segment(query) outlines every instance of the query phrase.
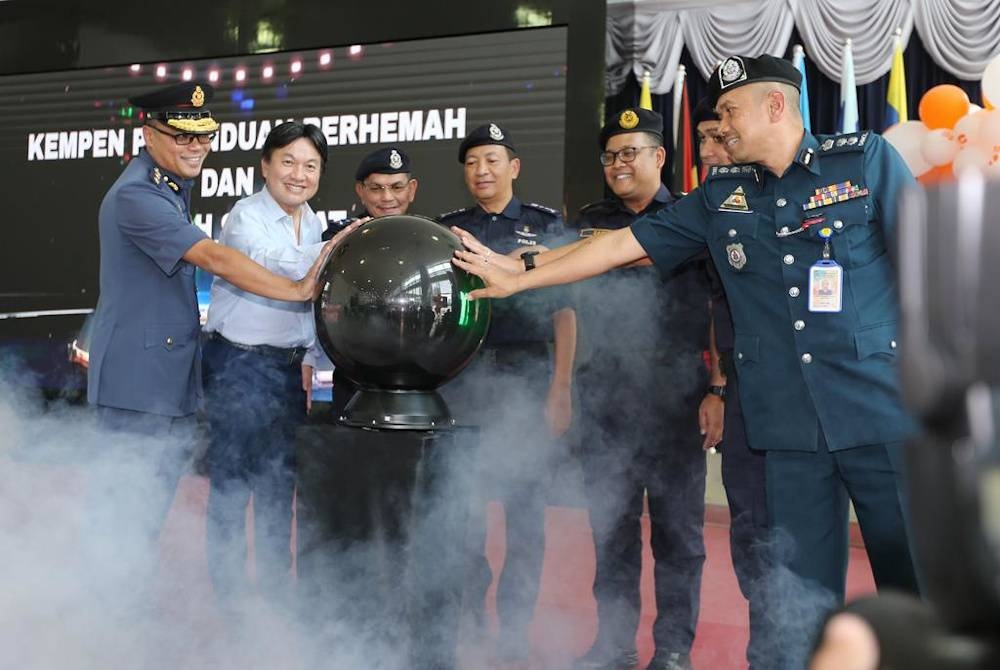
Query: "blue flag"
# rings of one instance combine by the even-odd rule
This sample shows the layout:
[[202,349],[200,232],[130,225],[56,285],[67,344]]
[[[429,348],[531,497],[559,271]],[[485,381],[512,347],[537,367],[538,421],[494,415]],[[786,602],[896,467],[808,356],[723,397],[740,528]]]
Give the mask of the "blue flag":
[[800,110],[805,131],[811,133],[811,125],[809,105],[809,101],[806,72],[804,48],[800,45],[795,45],[793,52],[793,63],[801,74],[802,78],[800,94]]
[[852,41],[849,37],[846,41],[843,54],[838,132],[843,133],[853,133],[859,131],[859,123],[857,95],[852,48]]

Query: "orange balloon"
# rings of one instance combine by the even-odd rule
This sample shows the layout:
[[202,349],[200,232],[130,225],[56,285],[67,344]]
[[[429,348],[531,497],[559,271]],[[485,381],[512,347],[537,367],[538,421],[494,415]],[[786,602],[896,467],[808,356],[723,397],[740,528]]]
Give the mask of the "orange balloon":
[[917,177],[917,179],[921,184],[928,185],[944,181],[949,181],[955,179],[952,170],[952,163],[937,166]]
[[920,100],[918,110],[920,118],[929,129],[947,128],[952,129],[957,121],[968,113],[970,102],[967,94],[960,87],[950,84],[943,84],[930,88]]

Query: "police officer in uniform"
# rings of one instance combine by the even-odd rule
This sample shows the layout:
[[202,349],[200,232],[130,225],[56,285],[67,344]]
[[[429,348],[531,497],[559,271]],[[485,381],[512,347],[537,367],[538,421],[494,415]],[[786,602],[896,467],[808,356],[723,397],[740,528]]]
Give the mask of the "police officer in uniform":
[[[762,579],[765,566],[763,553],[768,540],[764,452],[752,449],[748,443],[739,397],[738,382],[733,354],[734,336],[729,304],[716,267],[710,263],[708,267],[712,290],[710,305],[711,324],[710,333],[711,371],[710,385],[700,407],[706,437],[704,447],[718,446],[721,450],[721,473],[730,513],[730,542],[731,558],[741,592],[748,601],[750,637],[746,655],[752,668],[767,667],[764,655],[766,613]],[[732,164],[719,132],[719,118],[706,99],[701,99],[691,115],[697,137],[701,165],[706,168]]]
[[[650,667],[658,670],[690,668],[689,655],[697,624],[702,571],[705,555],[703,536],[706,458],[699,446],[698,408],[708,382],[702,357],[708,328],[706,259],[702,258],[675,269],[665,283],[652,266],[622,268],[575,285],[580,342],[576,383],[580,400],[578,454],[583,470],[597,559],[594,590],[598,611],[598,635],[594,647],[575,667],[606,670],[631,669],[639,662],[634,640],[639,622],[642,546],[640,522],[645,498],[649,509],[657,615],[652,629],[656,651]],[[599,143],[605,179],[614,195],[582,209],[576,223],[582,238],[628,227],[638,218],[669,206],[675,200],[659,178],[667,155],[662,144],[663,121],[661,115],[638,107],[621,110],[602,129]]]
[[[908,533],[901,444],[917,427],[902,405],[896,373],[898,298],[892,253],[895,248],[897,196],[914,179],[897,153],[880,137],[869,132],[837,136],[814,136],[804,131],[798,108],[799,73],[788,61],[768,56],[726,58],[710,79],[710,100],[720,115],[720,134],[736,165],[713,167],[702,189],[669,208],[634,223],[630,229],[600,237],[527,274],[506,273],[473,252],[459,252],[457,264],[484,277],[492,286],[472,297],[497,297],[523,289],[579,279],[648,255],[665,273],[708,246],[730,301],[735,333],[735,362],[749,443],[766,452],[766,482],[769,517],[776,548],[769,613],[778,629],[769,668],[802,668],[821,615],[843,600],[848,550],[848,501],[853,501],[877,586],[919,592]],[[824,279],[834,288],[832,296],[818,291]]]
[[199,174],[218,126],[207,107],[214,90],[205,82],[193,81],[168,86],[130,99],[131,104],[145,111],[144,150],[134,157],[103,199],[99,214],[101,260],[99,301],[95,313],[88,379],[88,400],[96,406],[98,423],[104,429],[121,437],[108,441],[108,449],[121,449],[116,458],[137,464],[129,476],[92,487],[118,497],[113,501],[91,501],[116,519],[94,519],[94,523],[112,523],[120,540],[137,544],[127,552],[115,546],[114,562],[125,578],[148,575],[148,567],[124,566],[128,559],[150,561],[160,527],[195,441],[195,414],[201,402],[199,315],[195,289],[195,266],[222,277],[241,288],[266,297],[291,301],[311,300],[318,261],[300,282],[275,275],[238,252],[214,242],[191,223],[189,204],[194,180]]
[[[571,381],[576,336],[574,312],[567,308],[562,289],[494,305],[490,331],[476,360],[468,371],[441,390],[458,420],[480,424],[482,433],[481,468],[488,493],[499,498],[504,505],[507,532],[506,557],[497,592],[497,608],[500,621],[499,656],[504,660],[520,660],[528,655],[527,633],[536,601],[544,552],[544,508],[558,453],[554,440],[569,428]],[[504,253],[524,254],[520,263],[529,267],[536,247],[551,244],[563,233],[563,221],[555,209],[521,201],[512,192],[521,167],[510,132],[493,122],[474,129],[461,143],[458,157],[464,168],[466,185],[477,204],[439,216],[440,224],[465,229]],[[484,537],[480,533],[472,542],[476,554],[467,589],[476,612],[481,612],[491,573],[482,553]],[[474,510],[472,524],[478,534],[486,528],[481,509]],[[488,387],[477,383],[488,379]]]
[[[333,223],[323,232],[322,239],[327,240],[352,222],[372,217],[406,214],[415,197],[419,181],[412,174],[410,157],[400,146],[387,146],[369,153],[360,161],[355,174],[355,191],[362,207],[355,215]],[[335,422],[358,388],[351,380],[334,368],[333,381],[334,391],[330,417]],[[333,366],[320,349],[309,351],[303,362],[303,384],[309,395],[308,403],[311,408],[312,373],[314,368],[329,370]]]

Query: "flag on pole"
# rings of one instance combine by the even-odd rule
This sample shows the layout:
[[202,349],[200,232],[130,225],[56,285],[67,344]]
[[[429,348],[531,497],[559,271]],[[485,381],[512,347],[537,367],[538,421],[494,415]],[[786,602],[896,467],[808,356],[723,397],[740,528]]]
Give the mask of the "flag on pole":
[[672,123],[671,127],[673,144],[674,147],[678,147],[678,127],[680,120],[680,114],[682,106],[682,96],[685,89],[686,69],[684,65],[678,65],[677,72],[673,89]]
[[886,129],[898,123],[908,121],[908,116],[905,73],[901,40],[901,29],[897,28],[895,32],[895,41],[892,65],[889,80],[887,94],[887,102],[884,123]]
[[842,62],[842,68],[838,133],[852,133],[859,131],[859,123],[856,85],[852,49],[852,41],[849,37],[845,43]]
[[693,132],[686,84],[686,80],[680,82],[679,95],[674,94],[679,103],[675,105],[674,148],[671,175],[671,190],[675,193],[690,193],[697,185],[696,168],[694,162],[693,139]]
[[811,123],[809,107],[809,101],[806,72],[804,48],[800,45],[795,45],[793,52],[793,63],[800,73],[802,78],[800,94],[800,110],[805,131],[811,133]]
[[646,110],[653,111],[650,87],[650,73],[646,70],[642,80],[639,101],[639,107]]

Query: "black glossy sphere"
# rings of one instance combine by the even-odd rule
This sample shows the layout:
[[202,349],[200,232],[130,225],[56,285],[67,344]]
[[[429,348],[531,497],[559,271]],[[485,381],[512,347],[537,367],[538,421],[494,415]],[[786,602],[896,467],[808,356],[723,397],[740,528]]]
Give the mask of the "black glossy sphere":
[[456,234],[430,219],[408,215],[380,217],[358,228],[335,249],[320,276],[321,291],[314,308],[318,340],[330,359],[350,378],[363,387],[392,390],[431,390],[454,376],[469,363],[486,335],[490,319],[489,300],[469,300],[468,292],[483,285],[479,279],[452,265],[452,252],[463,247]]

